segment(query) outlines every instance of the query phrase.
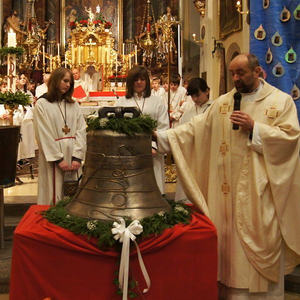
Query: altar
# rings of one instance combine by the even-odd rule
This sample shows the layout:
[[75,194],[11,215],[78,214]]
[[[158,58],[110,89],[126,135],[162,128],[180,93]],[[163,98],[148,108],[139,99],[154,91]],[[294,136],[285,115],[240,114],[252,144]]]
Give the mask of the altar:
[[[39,300],[48,297],[53,300],[112,299],[121,299],[121,296],[116,294],[117,288],[112,282],[116,277],[115,273],[118,269],[119,255],[115,250],[104,251],[97,248],[94,240],[88,240],[84,237],[76,235],[49,222],[39,213],[49,207],[45,206],[33,205],[27,212],[14,232],[10,293],[10,300],[28,299]],[[160,235],[143,240],[139,245],[143,258],[151,280],[151,287],[148,293],[142,295],[141,292],[146,286],[139,269],[136,252],[133,246],[130,261],[130,276],[138,281],[138,289],[141,293],[136,299],[152,299],[161,300],[170,299],[174,300],[193,299],[212,300],[217,299],[217,238],[215,228],[209,219],[204,215],[194,211],[190,225],[179,224],[166,230]]]

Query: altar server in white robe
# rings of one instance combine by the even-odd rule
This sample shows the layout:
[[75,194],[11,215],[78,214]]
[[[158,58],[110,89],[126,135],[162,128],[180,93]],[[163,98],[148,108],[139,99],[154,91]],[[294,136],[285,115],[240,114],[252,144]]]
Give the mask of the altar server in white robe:
[[63,183],[64,179],[76,179],[82,161],[85,157],[86,147],[86,124],[78,104],[72,98],[74,86],[74,81],[72,73],[69,69],[63,68],[57,68],[51,75],[48,84],[48,91],[46,95],[38,100],[34,112],[34,121],[36,136],[39,147],[39,166],[38,189],[38,204],[50,204],[54,205],[63,198]]
[[35,136],[33,122],[33,105],[34,97],[32,93],[28,89],[29,81],[25,74],[21,74],[16,84],[17,90],[26,94],[29,95],[31,104],[24,107],[20,105],[18,107],[15,111],[13,119],[14,125],[19,125],[21,126],[20,130],[21,138],[19,145],[18,156],[18,160],[26,159],[35,157],[36,143],[34,137]]
[[50,76],[50,74],[49,73],[45,73],[43,76],[43,83],[40,85],[36,87],[35,94],[36,98],[38,98],[44,94],[47,93],[48,89],[47,83],[48,83]]
[[[151,90],[150,81],[147,69],[141,66],[135,66],[129,71],[126,84],[126,94],[125,98],[121,98],[116,102],[116,106],[137,107],[140,112],[145,115],[149,115],[153,119],[157,121],[157,131],[165,130],[169,128],[169,121],[166,107],[160,97],[151,96]],[[154,170],[156,181],[161,193],[165,195],[165,183],[164,160],[164,155],[157,153],[157,146],[154,141],[152,145],[152,150]]]
[[82,102],[87,100],[88,98],[88,94],[89,90],[86,82],[82,77],[80,71],[81,70],[77,68],[73,68],[72,71],[74,78],[74,87],[73,98],[75,101]]
[[163,98],[163,96],[165,92],[164,88],[161,85],[161,79],[158,77],[156,76],[152,78],[151,86],[152,84],[151,95],[153,96],[157,96]]
[[[218,279],[223,286],[219,294],[220,299],[243,300],[284,300],[284,274],[290,273],[300,260],[300,237],[299,233],[300,223],[300,204],[299,200],[300,190],[300,162],[299,158],[300,142],[300,131],[296,108],[291,96],[272,86],[260,78],[261,69],[257,58],[251,54],[240,54],[231,61],[229,68],[235,86],[233,90],[215,100],[206,113],[196,116],[189,122],[163,133],[157,132],[159,149],[166,151],[171,146],[178,173],[188,198],[210,216],[217,229],[218,237]],[[233,111],[234,103],[238,101],[239,93],[242,95],[240,109]],[[238,130],[233,130],[233,124],[239,125]]]
[[[185,110],[180,119],[179,124],[180,125],[188,122],[194,117],[205,112],[212,103],[213,101],[209,99],[209,92],[210,90],[205,80],[201,78],[192,78],[187,87],[187,96],[191,97],[192,101],[187,101],[185,104]],[[182,200],[188,202],[187,198],[184,192],[182,187],[181,180],[177,177],[175,197],[175,201],[179,201]]]

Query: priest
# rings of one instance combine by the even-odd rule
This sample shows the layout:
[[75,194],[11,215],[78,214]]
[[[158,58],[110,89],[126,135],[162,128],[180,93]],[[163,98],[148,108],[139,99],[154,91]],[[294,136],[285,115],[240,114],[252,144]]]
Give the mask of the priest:
[[300,226],[300,204],[299,200],[300,188],[299,138],[300,132],[295,104],[289,95],[272,86],[259,77],[261,70],[257,58],[251,54],[242,54],[237,56],[230,62],[229,69],[235,86],[233,90],[215,100],[206,113],[195,117],[188,123],[164,132],[156,132],[160,151],[172,151],[177,167],[178,175],[182,182],[187,197],[206,214],[211,218],[217,228],[219,261],[218,278],[221,284],[220,299],[284,299],[284,274],[292,271],[299,262],[300,254],[300,236],[298,230]]
[[77,68],[73,68],[72,71],[74,79],[74,91],[72,96],[73,100],[77,101],[78,102],[82,102],[87,100],[88,92],[88,88],[86,83],[81,77],[80,70]]

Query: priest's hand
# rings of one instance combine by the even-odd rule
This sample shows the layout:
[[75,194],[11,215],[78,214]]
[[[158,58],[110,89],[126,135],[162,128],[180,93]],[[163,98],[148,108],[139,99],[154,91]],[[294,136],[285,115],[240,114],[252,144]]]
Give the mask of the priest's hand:
[[62,171],[66,172],[67,171],[71,171],[72,169],[65,160],[62,160],[59,164],[58,162],[58,166]]
[[77,170],[81,167],[81,163],[79,161],[73,160],[71,164],[71,170],[76,171]]
[[252,132],[253,130],[254,125],[254,121],[249,115],[244,112],[240,111],[233,111],[230,117],[231,122],[238,125],[244,130]]

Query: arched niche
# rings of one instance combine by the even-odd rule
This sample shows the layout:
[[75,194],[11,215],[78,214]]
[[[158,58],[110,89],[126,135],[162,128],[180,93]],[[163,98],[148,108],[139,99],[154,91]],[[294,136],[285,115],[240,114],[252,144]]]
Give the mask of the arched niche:
[[227,91],[230,91],[234,86],[228,66],[229,66],[229,64],[233,58],[241,53],[240,47],[237,43],[233,43],[228,47],[226,55],[226,66],[227,66],[226,70],[227,76],[226,75],[227,81]]

